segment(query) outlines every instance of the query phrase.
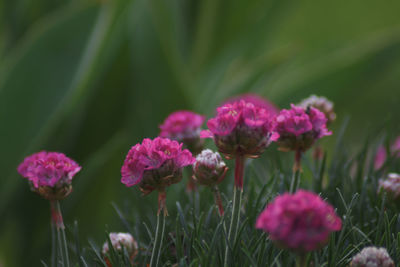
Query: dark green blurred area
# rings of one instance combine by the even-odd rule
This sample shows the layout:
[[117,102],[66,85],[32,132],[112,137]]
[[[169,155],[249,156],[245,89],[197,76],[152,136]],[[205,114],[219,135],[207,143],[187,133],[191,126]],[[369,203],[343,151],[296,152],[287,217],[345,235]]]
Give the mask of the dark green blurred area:
[[[67,226],[77,220],[83,245],[89,237],[102,242],[106,223],[111,230],[123,230],[110,202],[122,205],[139,191],[126,188],[120,182],[120,167],[129,148],[145,137],[155,137],[158,133],[158,126],[169,113],[178,109],[189,109],[211,116],[216,105],[227,97],[249,91],[266,97],[283,108],[311,94],[323,95],[335,102],[338,121],[333,127],[334,131],[347,114],[351,118],[346,140],[350,146],[358,146],[368,134],[379,133],[379,129],[399,130],[400,94],[400,1],[304,1],[300,2],[256,0],[160,0],[67,1],[55,0],[0,0],[0,266],[40,266],[40,259],[48,260],[50,237],[48,202],[31,193],[25,180],[18,176],[16,168],[26,155],[42,149],[63,152],[81,164],[84,169],[75,177],[73,194],[62,203]],[[141,213],[154,204],[154,196],[141,199],[137,206]]]

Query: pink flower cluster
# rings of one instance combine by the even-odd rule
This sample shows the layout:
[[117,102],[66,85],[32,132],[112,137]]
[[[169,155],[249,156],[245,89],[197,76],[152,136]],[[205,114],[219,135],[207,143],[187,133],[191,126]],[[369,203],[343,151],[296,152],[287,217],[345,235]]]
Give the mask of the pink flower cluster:
[[35,188],[44,187],[42,186],[52,187],[61,186],[65,184],[70,184],[75,174],[81,170],[81,167],[74,161],[67,157],[63,153],[42,151],[31,155],[25,158],[23,162],[19,165],[17,170],[21,175],[29,180]]
[[172,113],[168,116],[160,127],[161,131],[159,136],[162,137],[171,139],[176,140],[181,142],[185,139],[199,137],[201,125],[202,125],[205,119],[204,116],[195,113],[190,111],[183,110],[181,111],[177,111]]
[[293,195],[286,193],[280,196],[276,197],[274,201],[268,205],[258,218],[256,223],[256,227],[269,233],[270,239],[277,243],[279,246],[293,250],[297,252],[306,252],[315,250],[325,245],[329,239],[329,236],[332,231],[340,231],[342,224],[341,219],[336,215],[332,206],[327,203],[314,193],[302,190],[299,190]]
[[323,113],[317,109],[312,107],[304,108],[291,104],[291,109],[289,110],[283,109],[276,118],[276,130],[279,135],[278,143],[281,150],[286,151],[292,150],[297,151],[305,151],[318,139],[331,134],[326,127],[327,119]]
[[275,105],[264,98],[256,94],[248,93],[247,94],[239,95],[231,98],[224,102],[223,105],[227,104],[231,104],[238,101],[242,100],[248,103],[252,103],[254,106],[265,109],[266,110],[272,115],[276,115],[279,113],[279,109]]
[[262,108],[258,107],[241,99],[239,102],[229,103],[217,108],[217,116],[207,121],[208,130],[201,132],[201,137],[206,138],[213,138],[220,152],[229,158],[233,158],[237,155],[241,155],[251,157],[258,157],[271,142],[276,140],[278,136],[274,131],[273,114]]
[[137,144],[130,149],[127,155],[121,170],[122,177],[121,182],[127,186],[132,186],[140,183],[141,190],[145,193],[149,193],[155,189],[162,189],[172,184],[180,181],[182,177],[182,167],[193,164],[195,160],[190,151],[186,149],[182,150],[182,144],[166,138],[157,137],[153,140],[147,138],[143,140],[141,144]]

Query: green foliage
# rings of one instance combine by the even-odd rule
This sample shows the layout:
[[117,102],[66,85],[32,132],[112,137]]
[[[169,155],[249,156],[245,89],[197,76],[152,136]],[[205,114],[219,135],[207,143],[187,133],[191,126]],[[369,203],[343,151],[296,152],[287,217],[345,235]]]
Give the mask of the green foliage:
[[[68,229],[74,229],[72,222],[78,220],[80,233],[76,238],[80,243],[84,257],[76,256],[82,267],[93,258],[88,256],[87,237],[103,243],[105,223],[113,230],[123,228],[110,203],[114,202],[129,219],[127,223],[143,247],[148,247],[150,238],[143,224],[147,224],[151,234],[153,227],[155,195],[142,199],[136,189],[130,190],[121,185],[119,171],[125,154],[131,146],[147,136],[154,137],[158,132],[157,127],[169,112],[179,109],[190,109],[209,115],[213,114],[214,107],[228,96],[249,91],[261,94],[283,107],[313,93],[327,96],[335,102],[339,120],[351,114],[351,121],[345,139],[341,137],[334,156],[327,156],[325,169],[314,168],[311,161],[303,177],[309,177],[309,187],[322,192],[344,215],[349,209],[354,221],[340,241],[342,245],[333,256],[332,247],[312,257],[323,262],[332,257],[339,262],[355,248],[346,244],[360,245],[366,240],[361,233],[373,241],[380,237],[379,244],[396,242],[396,235],[389,242],[387,229],[395,229],[397,222],[390,213],[381,216],[379,233],[370,223],[383,205],[373,202],[377,175],[359,163],[356,176],[349,175],[354,162],[369,160],[363,150],[353,157],[354,149],[362,145],[360,136],[383,136],[386,143],[398,129],[398,117],[389,115],[400,112],[398,82],[400,71],[400,21],[398,17],[399,1],[388,1],[383,5],[379,1],[327,2],[313,0],[303,3],[273,0],[207,0],[203,1],[185,0],[148,1],[142,0],[34,0],[0,0],[0,209],[0,262],[8,266],[41,266],[40,259],[49,262],[50,238],[48,203],[30,192],[24,180],[17,176],[16,166],[28,154],[42,149],[62,151],[79,162],[84,167],[74,182],[74,193],[61,203]],[[240,256],[239,262],[248,264],[291,261],[287,254],[272,248],[268,241],[250,236],[256,215],[268,199],[288,186],[290,168],[279,154],[271,152],[264,161],[252,161],[248,173],[255,177],[247,186],[247,221],[241,233],[247,245],[239,243],[233,248]],[[169,227],[182,234],[183,239],[178,239],[180,258],[186,255],[185,246],[193,247],[187,252],[194,264],[212,265],[223,260],[220,253],[224,232],[210,208],[212,196],[206,190],[199,195],[200,202],[182,198],[184,186],[176,186],[176,192],[168,195],[171,208],[177,200],[182,208],[178,217],[171,212]],[[335,138],[329,138],[325,145],[333,152]],[[388,248],[394,257],[400,258],[392,243]],[[209,250],[213,252],[209,261],[198,255],[207,255]],[[203,211],[203,219],[194,226],[194,218],[199,219]],[[336,187],[340,189],[344,202],[340,200]],[[339,129],[333,128],[335,135],[341,136]],[[232,190],[225,188],[228,200]],[[355,191],[359,194],[350,206]],[[388,130],[388,136],[383,135],[382,129]],[[274,175],[275,179],[267,179],[266,175]],[[264,257],[260,251],[270,251]],[[164,260],[170,259],[166,250]],[[67,234],[72,241],[73,231]],[[205,236],[204,241],[194,236]],[[184,266],[186,261],[182,260],[178,263]],[[147,257],[144,251],[139,258]]]

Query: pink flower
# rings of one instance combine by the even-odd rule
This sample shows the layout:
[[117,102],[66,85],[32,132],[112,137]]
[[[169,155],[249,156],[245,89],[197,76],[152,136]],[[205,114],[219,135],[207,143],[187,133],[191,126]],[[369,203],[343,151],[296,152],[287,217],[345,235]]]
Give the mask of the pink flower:
[[281,150],[286,151],[292,150],[297,151],[301,151],[303,152],[309,148],[316,140],[325,136],[331,135],[331,132],[327,130],[326,125],[327,120],[324,114],[316,108],[310,107],[305,109],[291,104],[291,109],[289,110],[283,109],[276,118],[276,130],[279,135],[278,144]]
[[147,138],[142,141],[142,144],[137,144],[130,149],[127,155],[121,170],[122,177],[121,182],[129,187],[134,185],[139,184],[141,191],[147,194],[156,189],[163,190],[165,187],[178,182],[182,179],[182,167],[193,164],[195,160],[190,151],[186,149],[182,150],[182,144],[166,138],[157,137],[153,140]]
[[72,191],[71,183],[75,174],[81,170],[81,167],[74,161],[67,157],[62,153],[41,151],[25,158],[23,162],[19,165],[17,169],[20,174],[31,182],[33,191],[35,191],[47,199],[62,199],[68,195]]
[[190,111],[182,110],[184,111],[177,111],[172,113],[168,116],[160,127],[161,131],[159,136],[162,137],[167,138],[181,142],[193,153],[198,154],[202,150],[203,146],[203,142],[200,138],[201,125],[203,124],[205,117]]
[[279,108],[275,106],[272,102],[270,102],[264,98],[256,94],[248,93],[236,96],[230,98],[223,103],[223,105],[227,104],[231,104],[238,101],[243,100],[248,103],[252,103],[254,106],[265,109],[266,110],[272,115],[277,115],[279,112]]
[[374,162],[374,169],[377,170],[381,168],[385,162],[387,157],[386,150],[383,145],[382,147],[382,145],[378,147],[375,157]]
[[207,121],[208,131],[202,131],[200,136],[203,138],[213,138],[217,147],[221,153],[225,154],[229,158],[234,158],[237,154],[250,157],[256,157],[260,155],[271,142],[277,139],[277,135],[274,131],[274,126],[271,112],[242,100],[231,104],[229,103],[217,108],[217,116]]
[[323,246],[328,242],[331,231],[340,231],[342,224],[341,219],[336,215],[333,207],[327,203],[314,193],[302,190],[299,190],[293,195],[286,193],[280,196],[276,197],[274,201],[268,204],[266,208],[259,216],[256,223],[256,228],[261,229],[270,234],[270,239],[277,243],[279,246],[299,252],[306,252],[315,250]]
[[[380,145],[377,150],[376,153],[374,161],[374,169],[377,170],[381,168],[383,166],[387,159],[388,154],[384,146],[382,145]],[[400,158],[400,137],[399,135],[391,145],[390,148],[390,153],[393,157],[398,158]]]
[[74,161],[67,157],[62,153],[41,151],[25,158],[23,162],[18,166],[18,172],[24,177],[31,181],[34,187],[37,188],[41,186],[48,186],[53,187],[57,184],[67,183],[70,184],[75,174],[80,171],[81,167]]

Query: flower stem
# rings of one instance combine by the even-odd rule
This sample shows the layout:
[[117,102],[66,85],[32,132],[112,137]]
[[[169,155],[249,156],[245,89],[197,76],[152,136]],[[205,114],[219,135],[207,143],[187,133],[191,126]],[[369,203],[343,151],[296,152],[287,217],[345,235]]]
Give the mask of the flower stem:
[[[155,237],[150,263],[150,267],[154,267],[158,266],[159,259],[161,254],[162,242],[164,236],[165,228],[165,218],[168,214],[165,204],[166,195],[165,190],[160,190],[162,191],[159,191],[158,201],[159,209],[158,207],[157,219],[156,232]],[[161,211],[163,211],[162,213],[161,215]],[[161,228],[160,226],[161,223]]]
[[212,190],[214,197],[215,203],[218,208],[219,214],[222,217],[224,214],[224,210],[220,193],[219,189],[217,185],[215,185],[212,189]]
[[[50,201],[51,213],[52,225],[54,225],[57,231],[57,243],[58,247],[57,251],[59,251],[59,254],[64,267],[69,267],[69,260],[68,249],[65,232],[65,227],[63,221],[60,205],[58,200],[52,200]],[[52,261],[53,259],[53,254],[52,256]]]
[[243,188],[243,181],[244,169],[245,157],[241,156],[243,155],[238,155],[236,156],[235,165],[235,178],[234,176],[235,182],[235,186],[241,189]]
[[301,169],[301,151],[296,151],[295,157],[295,161],[293,169],[293,173],[289,191],[290,193],[294,193],[297,189],[299,185]]
[[56,267],[57,249],[56,238],[57,240],[56,233],[56,227],[52,220],[51,221],[51,265],[52,267]]
[[307,254],[298,254],[296,258],[296,267],[306,267],[307,265]]
[[224,266],[227,267],[229,263],[229,259],[230,255],[229,250],[229,244],[233,245],[235,243],[240,222],[240,211],[243,192],[243,181],[244,169],[245,157],[237,155],[235,165],[235,183],[234,188],[232,213],[230,225],[228,235],[228,240],[226,246],[225,253]]

